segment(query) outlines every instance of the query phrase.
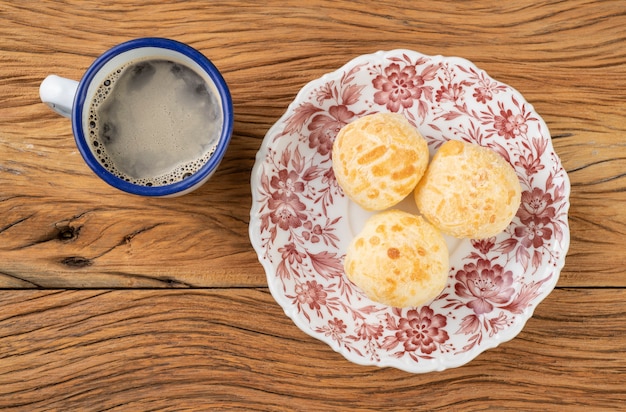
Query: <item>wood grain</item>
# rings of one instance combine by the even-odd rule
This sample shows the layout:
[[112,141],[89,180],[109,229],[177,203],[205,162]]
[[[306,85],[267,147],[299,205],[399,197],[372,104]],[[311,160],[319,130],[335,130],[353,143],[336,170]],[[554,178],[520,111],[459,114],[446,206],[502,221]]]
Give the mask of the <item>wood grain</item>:
[[[263,135],[305,83],[333,70],[359,54],[404,46],[428,54],[460,55],[471,60],[494,77],[520,90],[550,125],[555,147],[572,179],[571,214],[573,245],[559,285],[626,285],[624,254],[615,261],[615,251],[621,248],[626,222],[621,205],[626,198],[624,187],[626,59],[619,44],[626,38],[626,17],[618,2],[573,1],[562,4],[431,3],[377,2],[374,8],[366,2],[316,2],[274,2],[259,6],[256,2],[114,3],[103,6],[88,2],[2,3],[0,101],[0,180],[0,285],[7,287],[95,287],[264,286],[264,276],[246,237],[250,200],[249,173]],[[190,43],[209,56],[222,71],[233,93],[236,116],[233,142],[216,177],[198,192],[176,200],[145,200],[117,193],[92,175],[77,154],[68,121],[57,116],[37,100],[38,83],[50,72],[77,79],[96,56],[119,41],[147,35],[167,36]],[[58,240],[58,233],[70,227],[75,236]]]
[[[27,2],[0,0],[0,410],[30,411],[61,410],[555,410],[612,411],[626,408],[626,253],[623,248],[626,231],[626,11],[623,1],[577,0],[553,2],[360,0],[356,1],[86,1],[70,0]],[[265,275],[248,240],[251,168],[264,135],[306,83],[336,69],[358,55],[399,48],[466,58],[495,78],[519,90],[545,120],[572,185],[570,214],[571,244],[566,264],[554,292],[540,304],[519,337],[483,354],[462,368],[422,375],[355,365],[295,327],[267,292]],[[70,123],[39,102],[38,85],[50,72],[77,80],[97,56],[119,42],[142,36],[166,36],[193,45],[215,63],[231,88],[235,111],[235,128],[231,144],[217,174],[197,192],[176,199],[146,199],[119,193],[95,177],[81,159],[73,141]]]
[[[204,291],[21,291],[0,298],[0,409],[13,407],[31,411],[56,410],[171,410],[241,409],[250,410],[331,410],[349,405],[350,410],[431,410],[549,410],[555,405],[572,409],[612,410],[626,401],[626,341],[615,338],[626,334],[625,291],[560,289],[538,308],[536,315],[517,338],[483,354],[465,367],[418,376],[396,370],[353,365],[322,343],[306,335],[290,323],[265,289]],[[593,380],[589,378],[588,369],[594,368]],[[582,350],[580,340],[589,342]]]

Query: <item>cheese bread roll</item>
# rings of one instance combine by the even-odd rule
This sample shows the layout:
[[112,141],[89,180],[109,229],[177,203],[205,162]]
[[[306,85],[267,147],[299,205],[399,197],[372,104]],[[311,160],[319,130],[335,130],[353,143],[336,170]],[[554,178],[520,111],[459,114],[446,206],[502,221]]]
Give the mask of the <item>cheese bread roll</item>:
[[334,174],[340,186],[348,197],[363,208],[370,211],[386,209],[398,203],[411,193],[424,173],[428,164],[429,156],[427,144],[416,128],[409,123],[403,115],[392,113],[378,113],[363,117],[343,127],[339,132],[333,145],[332,156]]
[[521,199],[521,187],[516,173],[510,164],[500,155],[488,148],[460,141],[448,141],[441,146],[433,158],[424,176],[417,186],[414,193],[416,203],[421,213],[435,226],[445,233],[457,238],[470,238],[477,239],[491,237],[503,231],[510,223],[519,208]]
[[388,210],[374,215],[368,219],[363,229],[352,241],[348,248],[344,263],[344,269],[347,276],[355,285],[359,286],[371,300],[395,307],[409,307],[421,305],[430,301],[440,294],[447,282],[449,267],[448,249],[442,234],[422,217],[397,210]]

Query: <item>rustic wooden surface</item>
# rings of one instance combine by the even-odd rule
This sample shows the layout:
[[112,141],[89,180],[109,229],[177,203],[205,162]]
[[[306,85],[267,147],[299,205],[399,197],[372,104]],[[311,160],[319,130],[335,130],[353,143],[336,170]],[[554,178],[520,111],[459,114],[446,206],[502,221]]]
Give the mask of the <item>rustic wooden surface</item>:
[[[420,410],[626,410],[626,211],[626,4],[621,1],[375,1],[305,1],[84,2],[80,1],[0,2],[0,339],[0,410]],[[423,53],[465,57],[497,79],[518,89],[550,126],[555,148],[571,178],[571,248],[557,288],[539,307],[518,338],[486,352],[464,367],[422,375],[355,365],[295,327],[269,295],[265,275],[248,240],[251,167],[263,137],[305,83],[335,69],[362,53],[406,47]],[[69,121],[58,116],[38,101],[38,84],[50,72],[77,80],[97,55],[119,42],[141,36],[163,36],[189,43],[213,59],[230,85],[236,113],[233,141],[216,176],[198,191],[181,198],[163,200],[143,199],[116,192],[88,171],[74,145]]]

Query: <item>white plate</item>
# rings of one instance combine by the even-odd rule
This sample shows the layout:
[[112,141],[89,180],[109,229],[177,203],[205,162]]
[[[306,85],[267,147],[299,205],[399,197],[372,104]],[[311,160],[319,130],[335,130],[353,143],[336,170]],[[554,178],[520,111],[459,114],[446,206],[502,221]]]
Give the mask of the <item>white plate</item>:
[[[570,187],[568,177],[553,149],[547,125],[516,90],[489,77],[469,61],[456,57],[428,56],[410,50],[396,50],[357,57],[338,70],[306,85],[276,124],[268,132],[257,155],[251,178],[252,197],[250,239],[266,272],[270,292],[294,323],[308,334],[323,341],[351,361],[360,364],[395,367],[410,372],[419,373],[461,366],[482,352],[518,335],[538,304],[554,289],[569,245],[568,211]],[[330,157],[332,142],[342,126],[366,114],[386,111],[404,113],[428,141],[431,154],[447,139],[464,140],[492,148],[506,158],[518,173],[523,191],[521,207],[510,226],[499,236],[483,240],[460,240],[447,238],[451,252],[449,282],[440,296],[428,305],[403,310],[372,302],[344,276],[343,261],[347,245],[369,215],[346,198],[333,176]],[[412,200],[405,200],[400,207],[417,213]]]

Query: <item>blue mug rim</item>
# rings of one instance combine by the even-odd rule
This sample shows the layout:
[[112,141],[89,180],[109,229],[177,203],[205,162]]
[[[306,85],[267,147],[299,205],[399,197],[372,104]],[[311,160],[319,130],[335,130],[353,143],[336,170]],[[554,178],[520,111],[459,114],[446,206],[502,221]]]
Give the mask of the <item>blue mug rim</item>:
[[[226,82],[217,68],[209,59],[193,47],[175,40],[156,37],[146,37],[127,41],[111,48],[98,57],[85,72],[78,85],[72,111],[72,127],[76,144],[84,160],[94,173],[107,183],[112,186],[128,193],[145,196],[161,197],[175,195],[190,189],[200,183],[213,173],[223,158],[231,138],[234,120],[232,98]],[[122,53],[135,49],[149,47],[167,49],[177,52],[195,61],[207,74],[217,88],[222,107],[223,117],[223,125],[219,140],[214,152],[205,164],[195,173],[184,180],[161,186],[144,186],[131,183],[111,173],[102,165],[91,151],[89,139],[83,129],[83,112],[89,108],[84,106],[87,98],[87,92],[94,78],[103,66],[113,58]]]

